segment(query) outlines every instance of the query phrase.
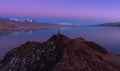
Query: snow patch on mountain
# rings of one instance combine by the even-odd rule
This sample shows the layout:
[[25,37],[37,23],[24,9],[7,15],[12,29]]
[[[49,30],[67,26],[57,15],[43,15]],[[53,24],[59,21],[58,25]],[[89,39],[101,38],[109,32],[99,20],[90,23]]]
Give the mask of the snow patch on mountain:
[[61,25],[72,25],[74,24],[68,23],[58,23]]
[[23,20],[14,18],[10,18],[11,21],[19,21],[23,22],[24,21],[33,22],[33,20],[29,19],[25,19]]

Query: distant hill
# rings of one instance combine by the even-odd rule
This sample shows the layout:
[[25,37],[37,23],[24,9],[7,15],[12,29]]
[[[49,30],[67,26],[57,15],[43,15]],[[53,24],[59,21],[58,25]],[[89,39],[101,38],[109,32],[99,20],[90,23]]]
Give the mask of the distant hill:
[[93,26],[100,26],[113,27],[120,27],[120,22],[114,22],[112,23],[107,23],[96,25]]
[[70,26],[72,25],[68,25],[56,24],[46,23],[42,23],[31,20],[28,19],[26,20],[11,19],[5,18],[0,18],[0,29],[35,29],[48,28],[52,28],[63,27]]

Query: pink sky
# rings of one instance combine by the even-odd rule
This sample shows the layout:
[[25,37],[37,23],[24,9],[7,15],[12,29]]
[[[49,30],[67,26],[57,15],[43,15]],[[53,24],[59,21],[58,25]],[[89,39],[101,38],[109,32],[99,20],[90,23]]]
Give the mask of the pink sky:
[[120,1],[118,0],[1,0],[0,3],[0,15],[3,16],[1,15],[10,16],[8,15],[17,16],[29,16],[46,17],[62,17],[79,18],[96,19],[119,20],[120,18],[120,8],[119,10],[120,5]]

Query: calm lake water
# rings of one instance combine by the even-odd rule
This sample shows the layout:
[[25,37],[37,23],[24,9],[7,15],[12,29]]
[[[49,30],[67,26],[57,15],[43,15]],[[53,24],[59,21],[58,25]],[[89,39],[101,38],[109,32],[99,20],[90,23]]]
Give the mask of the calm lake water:
[[[82,37],[87,40],[96,42],[97,43],[105,48],[109,51],[113,53],[120,54],[120,28],[118,27],[68,27],[70,28],[66,27],[68,28],[61,28],[61,33],[66,35],[72,38],[78,37]],[[53,28],[55,29],[50,29],[34,30],[18,30],[17,32],[15,31],[11,31],[3,30],[5,31],[0,31],[0,58],[4,58],[3,57],[5,54],[7,52],[14,48],[19,46],[27,41],[40,41],[38,42],[46,41],[51,35],[52,37],[52,35],[57,33],[57,29]]]

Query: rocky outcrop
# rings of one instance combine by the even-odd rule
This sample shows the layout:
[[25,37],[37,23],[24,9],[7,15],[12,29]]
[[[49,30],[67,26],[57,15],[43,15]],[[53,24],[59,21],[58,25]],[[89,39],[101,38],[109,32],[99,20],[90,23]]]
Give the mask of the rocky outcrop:
[[0,66],[0,71],[120,71],[120,68],[114,64],[103,59],[103,55],[105,55],[109,53],[108,51],[97,44],[96,43],[87,41],[82,38],[79,38],[71,39],[68,37],[61,34],[54,35],[49,39],[45,42],[41,43],[37,42],[27,42],[19,47],[16,48],[7,53],[3,60],[1,61]]

